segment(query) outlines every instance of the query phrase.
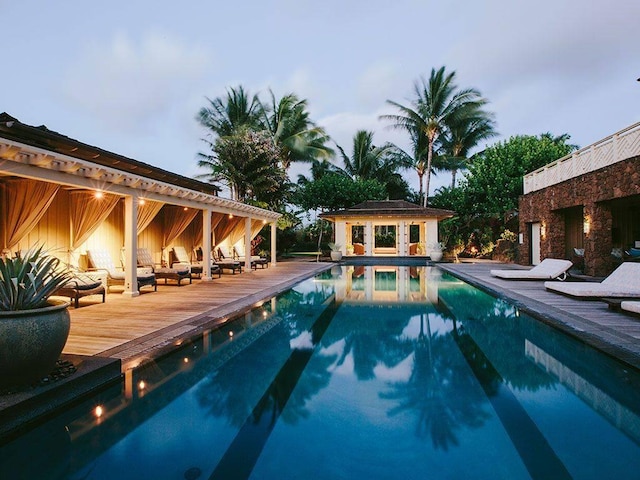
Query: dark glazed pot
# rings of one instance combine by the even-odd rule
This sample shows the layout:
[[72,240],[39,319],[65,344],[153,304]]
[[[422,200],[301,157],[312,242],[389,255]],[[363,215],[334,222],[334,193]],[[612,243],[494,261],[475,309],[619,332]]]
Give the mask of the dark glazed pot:
[[19,311],[0,311],[0,387],[23,385],[29,384],[37,381],[44,377],[54,369],[67,340],[70,327],[70,317],[67,309],[69,302],[49,300],[49,306],[39,309]]

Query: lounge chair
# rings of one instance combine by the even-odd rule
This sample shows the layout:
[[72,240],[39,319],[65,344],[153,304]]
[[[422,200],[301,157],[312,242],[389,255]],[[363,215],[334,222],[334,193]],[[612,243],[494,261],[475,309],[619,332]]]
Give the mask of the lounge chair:
[[106,290],[102,282],[81,273],[76,273],[72,279],[54,293],[54,295],[69,297],[74,303],[75,308],[79,308],[79,299],[86,296],[95,295],[102,295],[102,303],[104,303],[106,299]]
[[[192,262],[187,253],[185,248],[181,246],[177,246],[172,248],[172,253],[175,258],[178,261],[171,264],[173,268],[178,268],[181,266],[189,266],[191,270],[191,273],[196,275],[201,276],[203,272],[203,263],[201,260],[199,261]],[[211,274],[217,273],[220,278],[222,271],[219,266],[212,261],[211,264]]]
[[176,268],[158,266],[154,262],[151,254],[147,248],[137,248],[137,262],[139,267],[144,267],[151,268],[157,279],[164,279],[166,285],[169,279],[177,281],[178,286],[180,286],[182,280],[188,280],[191,285],[192,281],[190,267],[191,266],[179,264]]
[[214,263],[218,265],[221,270],[228,269],[226,270],[231,270],[234,275],[237,271],[241,273],[242,271],[242,265],[239,261],[235,260],[229,256],[225,256],[222,250],[218,247],[212,251],[212,255]]
[[568,270],[573,266],[572,262],[568,260],[546,258],[539,264],[531,269],[527,270],[511,269],[491,270],[490,274],[496,277],[504,279],[521,280],[552,280],[557,279],[561,281],[566,279]]
[[545,282],[544,286],[548,290],[567,295],[584,298],[612,297],[616,298],[623,297],[640,297],[640,263],[632,262],[624,262],[600,283],[594,282],[567,282],[563,283],[553,282]]
[[620,305],[621,309],[627,312],[638,314],[640,315],[640,301],[622,301]]
[[[268,260],[263,257],[255,255],[251,255],[250,261],[252,269],[256,270],[258,265],[262,268],[268,267]],[[246,259],[245,255],[243,250],[237,249],[234,245],[233,250],[233,258],[243,264],[245,263]]]
[[[125,272],[116,268],[109,254],[105,250],[97,249],[87,250],[87,256],[91,267],[97,270],[102,270],[107,272],[107,290],[114,285],[124,285],[125,281]],[[142,269],[138,268],[137,273],[138,291],[144,286],[153,286],[155,291],[157,291],[157,285],[156,278],[153,272],[148,269]]]

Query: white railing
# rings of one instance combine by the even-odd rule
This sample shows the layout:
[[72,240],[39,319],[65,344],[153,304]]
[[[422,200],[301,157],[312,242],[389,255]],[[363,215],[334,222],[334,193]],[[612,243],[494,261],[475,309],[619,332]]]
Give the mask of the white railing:
[[612,135],[557,160],[539,169],[524,176],[524,194],[530,193],[581,175],[636,156],[640,156],[640,121]]

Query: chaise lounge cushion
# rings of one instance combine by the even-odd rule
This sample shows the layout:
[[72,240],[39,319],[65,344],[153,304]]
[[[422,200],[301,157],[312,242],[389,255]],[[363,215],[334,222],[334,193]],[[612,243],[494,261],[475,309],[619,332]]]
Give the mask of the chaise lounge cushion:
[[640,301],[622,301],[620,307],[623,310],[633,313],[640,314]]
[[489,271],[493,276],[504,279],[540,280],[552,280],[558,278],[562,280],[566,277],[566,273],[573,265],[571,261],[567,260],[546,258],[538,265],[529,270],[510,269],[496,270]]
[[544,286],[548,290],[572,296],[581,297],[640,297],[640,263],[632,262],[623,262],[619,267],[600,283],[592,282],[571,282],[565,283],[549,282],[545,282]]

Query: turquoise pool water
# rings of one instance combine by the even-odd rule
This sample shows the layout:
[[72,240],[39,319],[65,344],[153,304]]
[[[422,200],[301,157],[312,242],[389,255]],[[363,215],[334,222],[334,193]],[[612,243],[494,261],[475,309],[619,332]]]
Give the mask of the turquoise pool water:
[[337,267],[299,285],[219,329],[206,332],[161,361],[127,374],[123,385],[73,409],[0,449],[0,478],[121,479],[397,479],[640,478],[640,374],[524,315],[511,306],[431,267]]

